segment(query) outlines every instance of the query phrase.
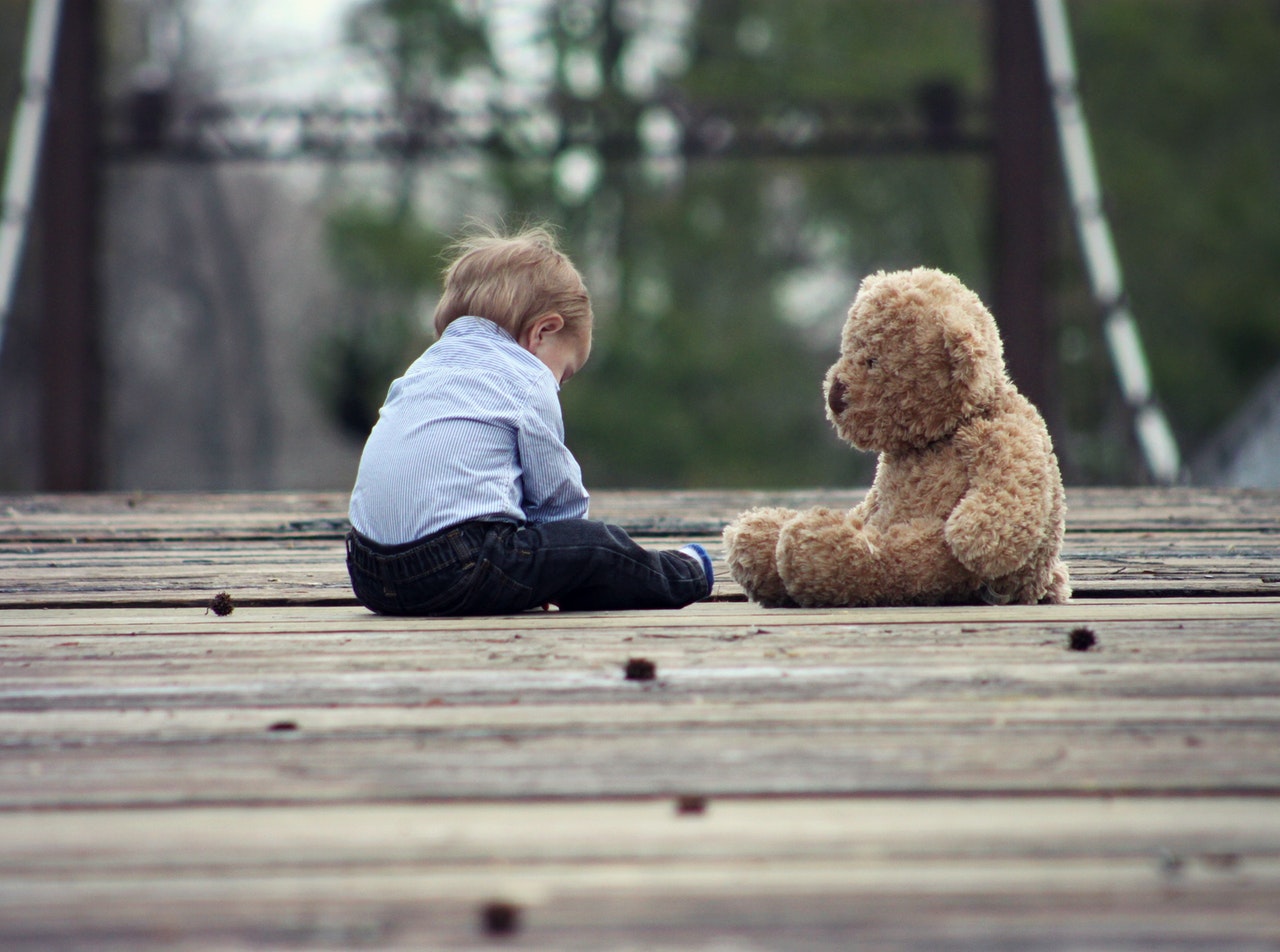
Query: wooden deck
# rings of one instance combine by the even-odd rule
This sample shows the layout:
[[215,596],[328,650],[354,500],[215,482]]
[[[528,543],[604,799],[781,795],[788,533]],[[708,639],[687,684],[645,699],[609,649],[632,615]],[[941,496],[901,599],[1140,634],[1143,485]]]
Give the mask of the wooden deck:
[[[1280,494],[1179,489],[1071,491],[1067,553],[1078,595],[1067,607],[761,611],[723,582],[711,600],[678,612],[528,615],[476,620],[383,619],[351,601],[342,556],[345,498],[339,494],[0,496],[0,950],[398,949],[925,950],[1280,949]],[[651,544],[703,540],[723,573],[719,528],[741,508],[764,501],[848,504],[862,494],[686,493],[598,493],[592,514],[622,523]],[[206,609],[215,593],[228,592],[235,611],[222,617]],[[653,663],[653,680],[628,680],[630,659]]]

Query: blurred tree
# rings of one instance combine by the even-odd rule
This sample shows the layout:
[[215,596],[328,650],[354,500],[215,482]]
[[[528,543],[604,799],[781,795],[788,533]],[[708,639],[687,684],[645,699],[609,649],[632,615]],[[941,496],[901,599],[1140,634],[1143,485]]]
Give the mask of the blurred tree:
[[[33,448],[39,445],[39,404],[40,388],[38,330],[22,318],[33,308],[28,299],[34,296],[31,279],[23,280],[20,273],[11,303],[14,310],[0,318],[5,323],[0,350],[0,491],[35,484],[39,478],[40,459]],[[29,3],[0,3],[0,183],[5,170],[13,119],[19,101]],[[29,275],[33,270],[29,245],[21,264]]]
[[[311,358],[311,383],[327,413],[345,434],[362,441],[374,423],[388,385],[429,341],[422,318],[423,296],[435,286],[444,236],[420,222],[413,211],[413,198],[419,172],[414,147],[405,142],[386,200],[348,199],[332,212],[326,224],[326,247],[346,291],[338,303],[339,315],[331,330],[321,336]],[[392,110],[408,120],[408,127],[431,124],[451,81],[473,65],[482,67],[492,59],[484,32],[474,17],[465,17],[451,2],[420,2],[416,0],[377,0],[355,7],[346,24],[348,41],[368,54],[384,78]]]
[[13,112],[17,102],[22,70],[26,30],[27,4],[7,3],[0,6],[0,63],[4,64],[0,71],[0,134],[7,146]]
[[[769,0],[581,0],[520,4],[483,0],[366,0],[351,17],[350,38],[384,68],[392,106],[429,137],[441,107],[465,116],[484,147],[460,162],[451,187],[423,202],[416,186],[413,142],[387,201],[345,210],[332,231],[343,274],[384,248],[426,253],[467,216],[546,219],[559,225],[594,294],[598,319],[594,359],[563,395],[570,440],[592,485],[788,485],[849,483],[869,478],[871,461],[838,444],[824,421],[819,386],[858,278],[878,268],[926,263],[952,271],[990,300],[990,166],[974,153],[685,158],[680,153],[684,118],[706,106],[759,115],[800,142],[812,132],[813,104],[836,110],[855,102],[872,118],[913,104],[946,135],[949,110],[982,105],[989,99],[988,3],[981,0],[830,0],[785,4]],[[1157,389],[1189,455],[1280,357],[1280,294],[1277,153],[1280,149],[1280,17],[1272,0],[1168,4],[1159,0],[1070,3],[1084,98],[1135,314],[1145,334]],[[1068,436],[1058,447],[1074,480],[1126,482],[1138,477],[1128,426],[1065,213],[1058,232],[1055,292]],[[343,414],[361,437],[386,384],[425,340],[419,316],[440,261],[409,260],[396,304],[367,308],[326,359],[350,365]]]
[[[779,4],[757,0],[707,0],[699,5],[663,0],[583,0],[526,7],[446,0],[369,0],[351,16],[349,36],[385,69],[393,107],[429,126],[434,107],[473,108],[489,139],[470,212],[499,209],[508,220],[539,219],[558,224],[593,293],[598,319],[592,362],[564,393],[569,438],[592,485],[808,485],[866,480],[871,463],[837,442],[825,421],[819,385],[838,344],[838,330],[860,274],[926,258],[979,284],[985,274],[982,161],[939,158],[687,161],[679,155],[676,111],[683,104],[713,103],[799,123],[787,113],[794,103],[821,102],[837,108],[854,98],[914,103],[928,80],[942,79],[960,95],[973,95],[982,79],[982,5],[976,2],[901,5],[892,2]],[[350,229],[350,210],[336,220],[334,248],[344,273],[394,244],[384,241],[395,229],[411,228],[407,186],[385,208],[359,211],[365,231]],[[387,371],[369,356],[368,328],[345,332],[323,358],[328,367],[347,365],[340,403],[354,434],[376,409],[375,401],[356,408],[349,396],[374,392],[368,380]],[[376,330],[391,342],[411,321],[403,313]]]
[[[1107,3],[1074,3],[1069,8],[1076,26],[1082,97],[1093,128],[1102,181],[1135,314],[1149,350],[1155,384],[1185,449],[1191,451],[1211,434],[1280,360],[1280,201],[1280,112],[1280,8],[1268,0],[1168,4],[1151,0],[1111,0]],[[1111,386],[1093,311],[1079,298],[1072,260],[1063,287],[1064,355],[1074,428],[1082,436],[1076,448],[1094,479],[1114,479],[1123,474],[1108,439]]]
[[344,290],[338,305],[341,317],[327,333],[321,335],[311,357],[310,377],[312,386],[328,416],[351,438],[363,441],[375,422],[389,382],[420,352],[428,339],[420,317],[422,292],[436,282],[437,263],[445,239],[420,223],[406,210],[353,201],[330,214],[325,224],[326,250]]

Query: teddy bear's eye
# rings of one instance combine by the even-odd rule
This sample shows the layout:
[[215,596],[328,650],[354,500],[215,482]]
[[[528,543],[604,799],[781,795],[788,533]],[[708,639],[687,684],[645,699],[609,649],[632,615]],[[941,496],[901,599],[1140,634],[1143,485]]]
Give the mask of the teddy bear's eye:
[[864,364],[868,369],[872,369],[877,366],[878,360],[876,357],[868,357],[864,359]]

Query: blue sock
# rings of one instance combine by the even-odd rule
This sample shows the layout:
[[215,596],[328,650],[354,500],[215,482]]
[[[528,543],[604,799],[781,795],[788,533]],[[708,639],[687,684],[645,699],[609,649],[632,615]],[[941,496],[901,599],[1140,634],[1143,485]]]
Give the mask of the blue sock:
[[685,554],[696,557],[700,561],[707,579],[709,594],[714,585],[715,579],[712,562],[706,550],[700,544],[692,543],[682,547],[678,550]]

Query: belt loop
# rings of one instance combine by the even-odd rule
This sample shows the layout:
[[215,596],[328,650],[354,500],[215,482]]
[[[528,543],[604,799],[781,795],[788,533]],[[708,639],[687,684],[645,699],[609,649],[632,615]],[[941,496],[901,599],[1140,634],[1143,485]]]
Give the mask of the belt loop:
[[471,558],[476,548],[469,540],[469,531],[475,524],[469,523],[458,527],[450,532],[448,537],[455,556],[459,559],[465,561]]

